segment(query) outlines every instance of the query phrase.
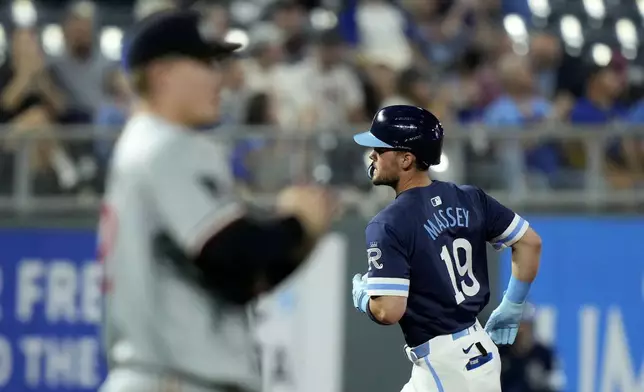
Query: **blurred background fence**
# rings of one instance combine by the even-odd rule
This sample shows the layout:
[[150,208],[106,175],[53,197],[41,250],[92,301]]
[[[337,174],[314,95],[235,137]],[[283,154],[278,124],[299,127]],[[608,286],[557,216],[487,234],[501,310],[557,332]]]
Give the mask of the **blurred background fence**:
[[[576,126],[564,123],[552,123],[525,128],[513,127],[495,128],[482,125],[466,126],[446,123],[447,135],[441,164],[431,168],[432,178],[481,186],[500,200],[519,208],[548,211],[612,211],[626,213],[644,210],[644,179],[637,170],[629,171],[627,149],[634,146],[644,150],[644,127],[620,124],[608,126]],[[241,192],[260,204],[269,204],[277,191],[288,184],[313,182],[334,186],[348,207],[359,209],[369,215],[388,202],[392,194],[389,190],[373,189],[365,174],[370,151],[354,144],[351,135],[370,126],[366,124],[346,125],[341,131],[328,130],[303,134],[274,127],[223,126],[214,131],[203,131],[205,135],[228,147],[230,161]],[[17,128],[9,126],[0,129],[0,143],[6,148],[2,151],[0,212],[22,215],[40,212],[65,214],[82,210],[94,211],[98,207],[107,173],[108,160],[101,157],[102,152],[108,157],[121,129],[96,126],[76,125],[61,127],[46,126],[34,129],[20,130],[23,134],[15,135]],[[581,163],[569,164],[570,155],[574,155]],[[631,158],[637,162],[640,155]]]
[[[544,240],[543,267],[530,299],[536,306],[528,313],[516,345],[503,349],[503,392],[644,392],[644,259],[640,245],[644,237],[644,22],[644,1],[634,0],[233,0],[222,1],[118,0],[61,2],[56,0],[0,1],[0,392],[95,392],[105,372],[98,330],[101,316],[100,267],[95,260],[95,226],[111,149],[133,105],[128,83],[118,66],[123,37],[134,20],[166,7],[190,6],[201,9],[221,36],[244,45],[238,56],[223,64],[222,122],[203,132],[228,146],[230,163],[241,195],[267,208],[276,192],[287,184],[313,182],[327,184],[339,193],[344,209],[331,237],[305,271],[266,302],[276,315],[263,334],[266,392],[397,392],[409,376],[409,365],[401,351],[402,339],[397,327],[378,327],[351,309],[347,280],[365,268],[363,229],[368,219],[393,198],[390,189],[373,188],[365,176],[366,151],[352,143],[351,134],[365,129],[379,107],[394,104],[412,104],[430,109],[444,122],[446,137],[443,161],[430,172],[433,178],[478,185],[528,218]],[[489,253],[494,307],[506,282],[510,265],[507,254]],[[323,312],[305,311],[331,305]]]

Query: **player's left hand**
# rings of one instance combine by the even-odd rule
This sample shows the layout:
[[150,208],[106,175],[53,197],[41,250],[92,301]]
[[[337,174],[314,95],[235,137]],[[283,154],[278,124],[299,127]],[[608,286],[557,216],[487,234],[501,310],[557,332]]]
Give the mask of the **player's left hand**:
[[352,282],[353,286],[352,292],[353,298],[353,303],[355,308],[361,312],[366,313],[366,307],[368,306],[369,298],[366,291],[367,287],[367,275],[356,274],[353,278]]
[[504,298],[499,306],[491,314],[485,326],[485,330],[496,345],[510,345],[514,343],[522,316],[524,307],[524,303],[515,303]]

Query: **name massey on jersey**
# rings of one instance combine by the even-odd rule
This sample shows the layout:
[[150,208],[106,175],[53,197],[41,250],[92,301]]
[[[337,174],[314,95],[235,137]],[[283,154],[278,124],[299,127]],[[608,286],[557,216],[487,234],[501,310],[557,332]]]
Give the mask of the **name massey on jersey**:
[[469,227],[469,212],[467,209],[459,207],[446,207],[448,208],[438,210],[434,212],[433,217],[429,218],[423,226],[433,240],[434,240],[445,230],[452,227]]

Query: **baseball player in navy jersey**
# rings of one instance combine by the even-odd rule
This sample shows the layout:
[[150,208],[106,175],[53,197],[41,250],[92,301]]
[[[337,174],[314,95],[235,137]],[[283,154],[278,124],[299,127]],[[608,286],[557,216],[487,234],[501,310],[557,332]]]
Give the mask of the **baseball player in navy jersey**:
[[[530,228],[527,221],[476,187],[431,180],[427,168],[440,162],[444,131],[438,119],[428,111],[417,107],[401,105],[382,108],[374,118],[370,130],[353,137],[359,145],[373,148],[370,158],[369,175],[374,185],[391,186],[396,192],[395,200],[371,220],[366,229],[368,274],[353,277],[353,305],[376,323],[384,325],[400,324],[406,343],[405,351],[413,366],[410,381],[403,387],[402,392],[500,392],[500,360],[496,344],[512,344],[516,336],[528,291],[538,269],[541,245],[540,237]],[[512,276],[501,303],[493,312],[484,329],[476,318],[488,302],[490,294],[486,252],[487,242],[499,250],[510,247],[512,251]]]
[[251,218],[235,193],[224,148],[198,130],[216,123],[219,115],[219,93],[222,75],[217,64],[239,46],[214,39],[209,25],[204,23],[198,13],[190,11],[165,11],[153,15],[137,24],[126,39],[124,58],[125,66],[139,99],[138,107],[126,125],[116,145],[110,166],[99,231],[99,251],[105,267],[106,281],[104,334],[110,372],[100,392],[159,392],[164,391],[207,392],[258,391],[260,381],[246,305],[260,294],[274,287],[291,274],[306,257],[316,241],[326,230],[332,215],[324,190],[308,187],[287,188],[278,198],[278,217],[259,219]]

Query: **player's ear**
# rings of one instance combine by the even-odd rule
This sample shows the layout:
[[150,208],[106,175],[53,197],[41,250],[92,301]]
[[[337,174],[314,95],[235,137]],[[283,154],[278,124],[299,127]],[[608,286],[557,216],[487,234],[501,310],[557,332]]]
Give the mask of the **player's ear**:
[[402,154],[401,164],[403,169],[405,170],[409,170],[414,164],[414,162],[415,158],[413,154],[406,152]]
[[156,86],[166,84],[172,80],[168,76],[171,70],[175,63],[172,59],[163,59],[165,60],[160,60],[148,65],[147,68],[147,76],[151,85]]
[[163,68],[158,64],[149,64],[146,68],[141,70],[141,74],[145,77],[147,85],[148,93],[154,90],[157,90],[159,85],[162,80],[163,74]]

